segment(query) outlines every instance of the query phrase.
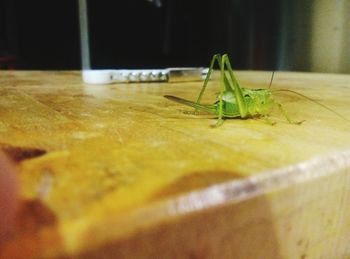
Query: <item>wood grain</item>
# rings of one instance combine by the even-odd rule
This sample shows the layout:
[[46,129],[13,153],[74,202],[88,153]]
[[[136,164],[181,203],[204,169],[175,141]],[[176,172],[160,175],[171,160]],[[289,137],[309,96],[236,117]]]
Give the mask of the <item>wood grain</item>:
[[[226,120],[220,128],[211,128],[216,119],[206,115],[196,116],[182,113],[190,109],[165,99],[162,95],[174,95],[192,100],[196,98],[202,83],[83,85],[78,72],[0,72],[0,145],[17,163],[24,206],[11,240],[0,247],[0,257],[9,258],[21,257],[134,258],[344,258],[350,257],[350,204],[350,150],[349,119],[350,75],[277,72],[272,89],[291,89],[314,99],[343,115],[346,120],[302,97],[284,92],[276,92],[274,96],[282,104],[294,120],[306,120],[302,125],[288,124],[278,110],[272,111],[271,119],[278,123],[273,126],[258,118]],[[237,75],[242,85],[249,88],[264,88],[269,84],[270,72],[238,71]],[[219,87],[213,79],[204,98],[204,102],[212,102]]]

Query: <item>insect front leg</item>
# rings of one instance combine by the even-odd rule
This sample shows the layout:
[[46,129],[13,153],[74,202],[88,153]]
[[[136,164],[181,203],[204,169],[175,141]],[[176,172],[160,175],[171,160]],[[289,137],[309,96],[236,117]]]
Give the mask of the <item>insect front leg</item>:
[[290,119],[289,115],[285,109],[283,108],[282,104],[281,104],[277,102],[275,102],[275,103],[282,114],[286,119],[289,123],[298,125],[302,124],[305,120],[295,122]]
[[269,117],[269,116],[266,115],[262,117],[266,122],[267,123],[272,126],[276,124],[276,122],[271,120]]

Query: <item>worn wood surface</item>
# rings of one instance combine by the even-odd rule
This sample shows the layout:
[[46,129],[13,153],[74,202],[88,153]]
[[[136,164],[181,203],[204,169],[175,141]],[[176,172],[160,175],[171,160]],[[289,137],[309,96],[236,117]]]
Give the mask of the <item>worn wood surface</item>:
[[[281,102],[294,120],[306,120],[302,125],[288,124],[277,110],[272,112],[271,119],[278,123],[273,126],[258,118],[242,120],[237,119],[227,120],[220,128],[211,128],[216,120],[206,115],[196,116],[182,113],[191,109],[163,98],[167,94],[195,100],[202,83],[83,85],[78,72],[0,72],[0,146],[17,162],[23,202],[17,225],[7,242],[0,247],[0,257],[9,258],[21,257],[146,258],[350,258],[350,144],[350,76],[319,74],[277,72],[272,89],[291,89],[314,99],[343,115],[347,120],[302,97],[288,93],[276,92],[274,97]],[[236,72],[242,86],[250,88],[263,88],[268,85],[271,73],[266,72]],[[205,102],[212,102],[219,87],[213,79],[205,97]]]

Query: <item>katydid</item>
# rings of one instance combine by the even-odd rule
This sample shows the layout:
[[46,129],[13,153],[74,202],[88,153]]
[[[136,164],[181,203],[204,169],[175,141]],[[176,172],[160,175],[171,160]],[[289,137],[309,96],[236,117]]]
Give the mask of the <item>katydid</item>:
[[[212,57],[209,69],[202,88],[196,102],[189,101],[178,97],[166,95],[164,97],[173,101],[195,108],[195,112],[198,110],[203,111],[218,117],[217,123],[214,126],[220,126],[223,122],[224,118],[244,118],[260,116],[264,117],[268,122],[269,113],[274,106],[277,106],[285,118],[290,123],[300,124],[302,122],[293,122],[283,108],[282,105],[273,99],[271,90],[267,89],[247,89],[240,86],[234,74],[227,54],[221,55],[217,54]],[[209,81],[214,67],[216,61],[220,70],[220,92],[215,103],[210,105],[200,104],[201,100]]]

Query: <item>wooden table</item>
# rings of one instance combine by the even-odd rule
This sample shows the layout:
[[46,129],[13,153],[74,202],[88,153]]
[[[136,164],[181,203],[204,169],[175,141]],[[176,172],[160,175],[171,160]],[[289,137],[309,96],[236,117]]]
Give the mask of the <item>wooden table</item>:
[[[290,93],[276,92],[274,96],[288,111],[293,120],[306,120],[300,125],[288,124],[276,109],[270,118],[278,123],[272,126],[262,119],[228,119],[221,127],[211,128],[216,120],[206,115],[196,116],[182,112],[192,110],[166,99],[162,96],[168,94],[195,100],[202,83],[83,85],[79,72],[2,72],[0,76],[0,145],[17,163],[23,201],[16,228],[8,241],[0,247],[0,258],[65,258],[69,257],[82,258],[349,258],[350,251],[350,76],[342,75],[277,72],[272,89],[291,89],[314,99],[343,115],[347,120],[304,98]],[[267,72],[236,72],[242,86],[249,88],[267,88],[271,74]],[[204,102],[212,102],[219,87],[214,79],[205,95]]]

